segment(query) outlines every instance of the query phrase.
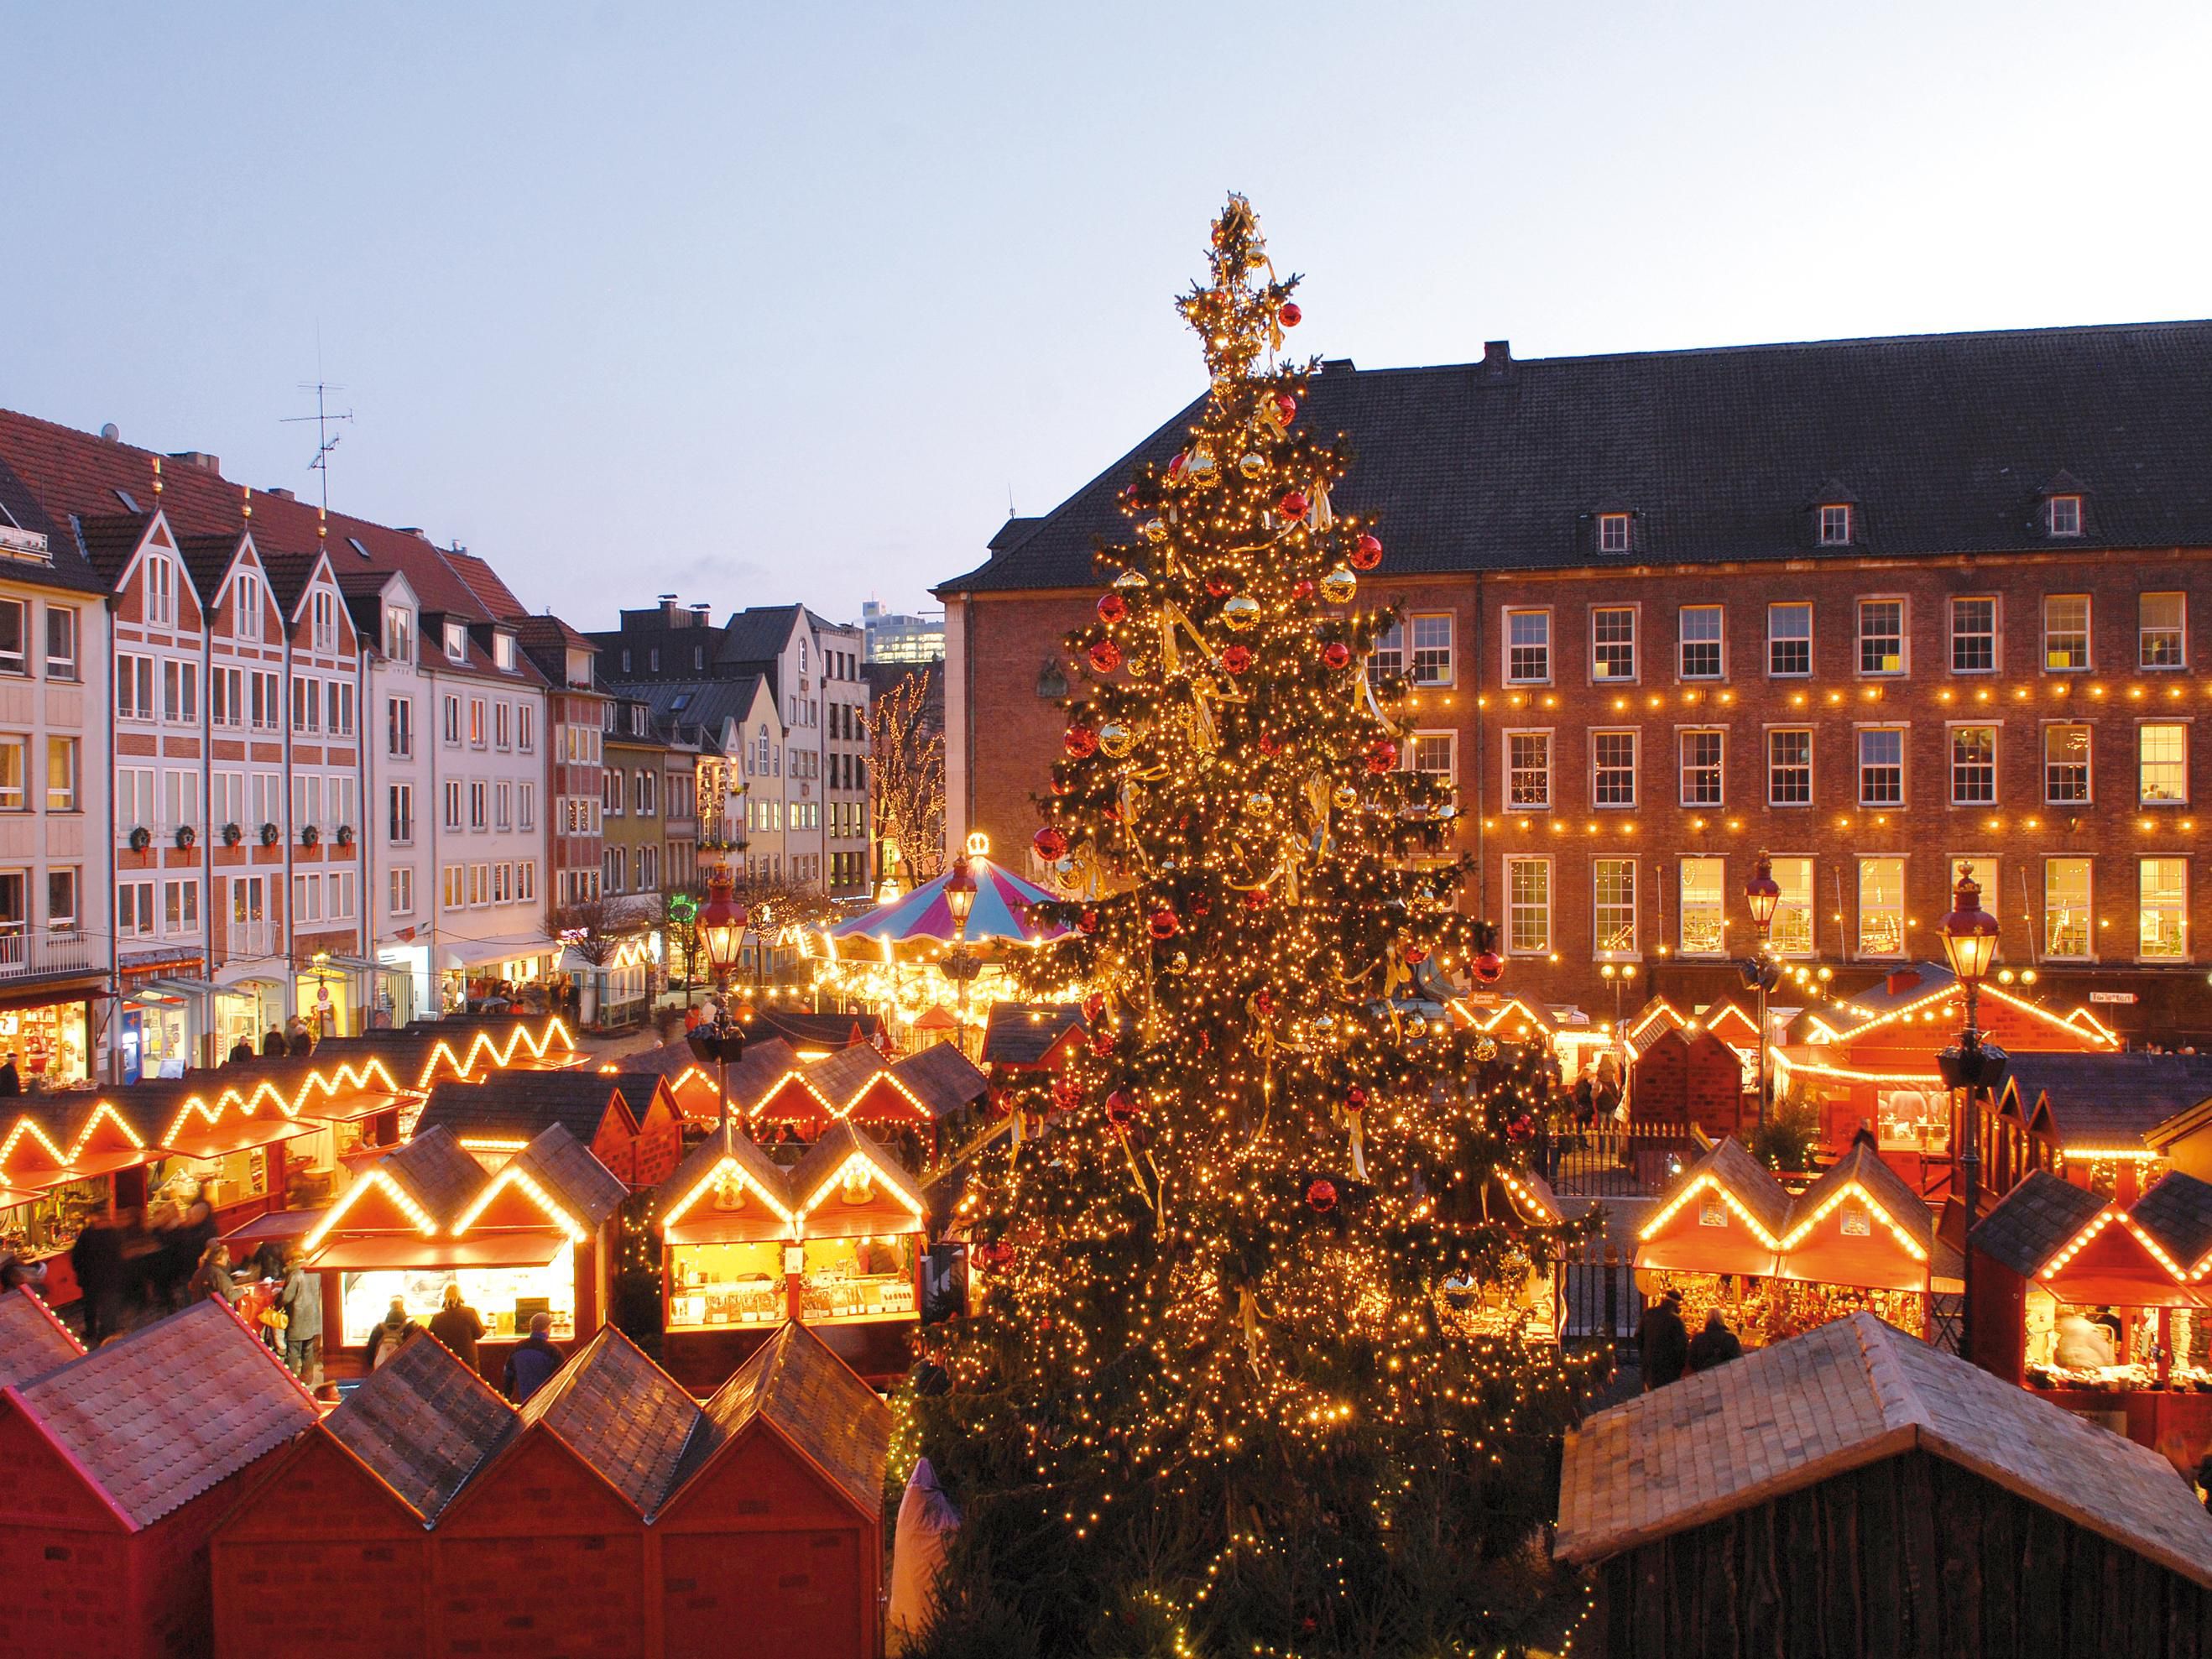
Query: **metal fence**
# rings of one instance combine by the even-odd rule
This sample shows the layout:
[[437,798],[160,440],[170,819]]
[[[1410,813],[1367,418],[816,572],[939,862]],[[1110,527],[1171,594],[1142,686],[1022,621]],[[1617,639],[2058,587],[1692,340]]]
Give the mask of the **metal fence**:
[[1552,1128],[1540,1130],[1530,1154],[1534,1166],[1561,1196],[1618,1197],[1653,1195],[1704,1152],[1687,1124],[1616,1123],[1583,1128]]

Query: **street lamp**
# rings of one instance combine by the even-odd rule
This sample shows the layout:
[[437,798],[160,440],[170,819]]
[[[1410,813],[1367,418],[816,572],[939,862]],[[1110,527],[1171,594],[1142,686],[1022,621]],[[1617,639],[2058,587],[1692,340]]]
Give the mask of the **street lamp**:
[[717,864],[708,873],[709,902],[699,910],[696,925],[712,966],[718,992],[716,1016],[711,1024],[703,1023],[687,1033],[687,1042],[696,1059],[715,1064],[720,1110],[719,1127],[726,1132],[729,1125],[729,1103],[726,1087],[726,1063],[743,1057],[746,1037],[742,1026],[730,1017],[726,983],[730,969],[735,964],[748,919],[746,908],[734,901],[732,881],[726,864]]
[[1757,981],[1759,1040],[1757,1081],[1758,1120],[1762,1129],[1765,1124],[1769,1091],[1768,1081],[1769,1038],[1767,1008],[1769,981],[1768,945],[1771,927],[1778,905],[1781,890],[1773,878],[1771,857],[1762,849],[1745,890],[1746,902],[1759,939],[1753,968]]
[[1607,962],[1601,965],[1601,976],[1612,987],[1615,1005],[1614,1027],[1617,1042],[1625,1041],[1623,1024],[1622,1001],[1623,991],[1637,975],[1637,965],[1632,963],[1617,963]]
[[[1977,1221],[1979,1164],[1978,1092],[2001,1088],[2008,1061],[2002,1049],[1982,1040],[1976,1017],[1978,987],[1989,973],[1997,951],[2000,923],[1980,907],[1980,886],[1972,879],[1972,865],[1961,865],[1952,908],[1940,924],[1940,934],[1949,964],[1966,993],[1963,1028],[1959,1042],[1938,1054],[1939,1069],[1948,1091],[1965,1092],[1959,1160],[1965,1231],[1970,1234]],[[1964,1253],[1960,1349],[1961,1358],[1971,1358],[1972,1252],[1970,1243]]]

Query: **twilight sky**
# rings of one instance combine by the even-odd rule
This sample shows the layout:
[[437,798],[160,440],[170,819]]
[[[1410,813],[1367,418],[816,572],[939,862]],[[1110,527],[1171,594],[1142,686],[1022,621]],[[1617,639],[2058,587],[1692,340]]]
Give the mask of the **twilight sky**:
[[495,562],[525,600],[591,627],[665,590],[724,606],[801,599],[841,619],[873,596],[902,610],[975,562],[1007,509],[1047,510],[1197,390],[1199,362],[1169,300],[1200,268],[1206,222],[1230,187],[1252,195],[1279,266],[1307,272],[1299,347],[1373,367],[1467,360],[1501,337],[1522,357],[1781,339],[2203,316],[2212,307],[2202,67],[2212,56],[2212,8],[2199,4],[1618,4],[797,5],[181,6],[0,0],[9,68],[1,149],[0,403],[161,450],[210,449],[240,481],[313,493],[311,409],[318,368],[356,415],[331,465],[332,506],[460,542]]

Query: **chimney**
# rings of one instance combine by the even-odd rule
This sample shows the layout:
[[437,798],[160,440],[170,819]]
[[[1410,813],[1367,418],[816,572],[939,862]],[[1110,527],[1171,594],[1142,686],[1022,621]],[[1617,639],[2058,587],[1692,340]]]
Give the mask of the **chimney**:
[[429,539],[423,529],[418,526],[394,526],[396,532],[400,534],[411,536],[426,542]]
[[278,487],[265,487],[262,493],[265,495],[289,501],[296,501],[295,492],[289,489]]
[[1356,372],[1356,365],[1353,360],[1347,358],[1323,359],[1319,370],[1325,374],[1347,374]]
[[662,626],[681,626],[685,619],[684,613],[678,601],[678,595],[672,593],[662,593],[655,597]]
[[1917,972],[1910,969],[1898,969],[1891,971],[1885,979],[1885,992],[1891,995],[1902,995],[1911,991],[1921,983],[1921,977]]
[[696,626],[711,627],[712,605],[708,602],[695,602],[690,607]]
[[1508,383],[1516,379],[1516,368],[1511,354],[1510,340],[1486,341],[1481,365],[1482,378],[1485,382]]
[[204,452],[189,451],[171,453],[169,459],[206,471],[217,474],[221,472],[220,459],[216,456]]

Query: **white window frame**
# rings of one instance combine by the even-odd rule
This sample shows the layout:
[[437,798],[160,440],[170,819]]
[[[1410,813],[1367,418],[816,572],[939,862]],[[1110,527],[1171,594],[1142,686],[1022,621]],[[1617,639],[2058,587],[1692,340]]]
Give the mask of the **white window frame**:
[[[1507,812],[1551,811],[1556,804],[1555,772],[1556,747],[1553,728],[1509,728],[1503,732],[1504,798]],[[1543,798],[1540,802],[1522,802],[1516,787],[1519,775],[1534,769],[1520,764],[1516,752],[1517,741],[1541,744],[1541,778]]]
[[[1550,685],[1553,682],[1553,611],[1548,607],[1507,607],[1503,613],[1502,669],[1504,683],[1510,685]],[[1526,645],[1516,641],[1513,624],[1521,620],[1540,622],[1542,639],[1540,644]],[[1541,653],[1542,672],[1530,676],[1516,671],[1516,652]]]
[[[1910,634],[1911,614],[1908,599],[1899,594],[1861,595],[1855,602],[1854,665],[1857,678],[1892,679],[1905,677],[1911,671]],[[1867,623],[1869,607],[1894,605],[1897,612],[1897,667],[1866,667],[1869,638]]]
[[[1856,802],[1860,808],[1872,810],[1902,810],[1909,802],[1909,730],[1899,724],[1876,724],[1856,727],[1854,738]],[[1869,763],[1866,739],[1878,734],[1894,735],[1898,742],[1897,777],[1897,799],[1870,799],[1868,784],[1869,771],[1876,765],[1886,769],[1889,763]]]
[[[2185,963],[2191,960],[2190,915],[2193,866],[2187,854],[2137,854],[2137,909],[2136,959],[2147,963]],[[2147,901],[2144,877],[2148,865],[2169,862],[2181,866],[2179,909],[2179,949],[2172,952],[2152,952],[2144,947],[2145,921],[2152,913]]]
[[[1593,858],[1590,866],[1593,957],[1598,962],[1640,960],[1640,860],[1633,856],[1608,854]],[[1624,866],[1628,873],[1628,888],[1626,906],[1627,939],[1626,945],[1607,945],[1604,923],[1607,908],[1601,899],[1601,870],[1607,866]]]
[[[1814,804],[1814,748],[1816,741],[1814,729],[1808,724],[1782,724],[1765,728],[1766,787],[1765,794],[1766,805],[1771,809],[1790,811],[1810,809]],[[1785,735],[1802,735],[1805,740],[1805,755],[1802,768],[1805,782],[1805,798],[1802,801],[1778,799],[1776,784],[1779,772],[1775,752],[1776,739]],[[1794,761],[1787,769],[1794,771],[1800,769]]]
[[[1905,959],[1911,948],[1907,939],[1909,863],[1903,854],[1889,853],[1862,853],[1855,857],[1855,902],[1852,956],[1855,960],[1887,961]],[[1869,906],[1866,887],[1872,866],[1895,865],[1898,889],[1893,905],[1884,903],[1877,908]],[[1895,949],[1878,948],[1869,945],[1868,922],[1870,915],[1893,913],[1897,921]]]
[[[2191,799],[2190,740],[2193,734],[2190,721],[2169,718],[2147,719],[2137,721],[2137,804],[2142,807],[2158,809],[2188,807]],[[2144,737],[2151,729],[2172,729],[2180,733],[2179,789],[2178,799],[2152,799],[2145,791],[2147,760],[2144,750]]]
[[[1726,771],[1728,732],[1723,727],[1692,726],[1677,728],[1678,804],[1686,810],[1723,810],[1727,805]],[[1690,783],[1692,769],[1688,746],[1692,739],[1716,738],[1718,756],[1709,766],[1701,761],[1696,769],[1701,772],[1711,769],[1715,791],[1711,799],[1692,799]]]
[[[2138,668],[2144,672],[2166,673],[2186,672],[2189,661],[2188,616],[2188,597],[2185,591],[2166,589],[2143,592],[2138,595]],[[2154,599],[2172,599],[2180,604],[2180,618],[2171,630],[2162,626],[2154,630],[2144,618],[2143,605]],[[2154,632],[2162,637],[2171,632],[2176,647],[2176,661],[2155,663],[2149,661],[2149,642]]]
[[[1815,620],[1814,602],[1808,600],[1769,602],[1767,608],[1766,664],[1767,678],[1773,679],[1807,679],[1812,678]],[[1806,631],[1802,641],[1807,665],[1802,670],[1781,670],[1775,666],[1775,651],[1778,644],[1797,645],[1799,641],[1778,635],[1775,631],[1776,613],[1784,611],[1803,611]]]
[[[1948,672],[1955,676],[1982,676],[1997,673],[2002,665],[2001,647],[2002,605],[1998,596],[1992,594],[1966,594],[1951,596],[1948,602],[1947,659]],[[1960,643],[1978,640],[1987,638],[1990,660],[1986,667],[1960,667],[1959,661]],[[1966,604],[1989,606],[1989,626],[1985,635],[1978,630],[1961,631],[1959,609]]]
[[[1945,732],[1945,762],[1947,778],[1947,796],[1951,806],[1993,808],[2001,801],[2000,749],[2002,737],[1998,723],[1993,720],[1970,720],[1947,722]],[[1960,793],[1960,763],[1957,745],[1961,732],[1983,730],[1990,734],[1989,788],[1986,799],[1969,799]]]
[[[2043,597],[2041,665],[2044,672],[2056,674],[2074,674],[2093,672],[2094,662],[2094,607],[2093,596],[2084,592],[2050,592]],[[2053,605],[2078,602],[2081,608],[2080,635],[2081,659],[2078,664],[2062,665],[2053,662]],[[2069,637],[2076,631],[2069,627],[2063,633]]]
[[[1595,811],[1634,811],[1638,804],[1640,763],[1640,727],[1600,727],[1590,732],[1590,799]],[[1608,801],[1603,799],[1602,775],[1607,771],[1619,771],[1619,767],[1606,768],[1600,761],[1600,738],[1626,737],[1629,743],[1629,799],[1625,801]]]
[[[1640,684],[1640,605],[1639,604],[1591,605],[1589,611],[1589,635],[1590,681],[1592,684],[1613,686]],[[1630,628],[1626,643],[1630,665],[1627,674],[1607,674],[1601,672],[1600,653],[1601,648],[1617,649],[1624,641],[1604,641],[1602,648],[1599,638],[1600,617],[1626,616]]]
[[1850,503],[1821,503],[1818,508],[1818,544],[1826,547],[1847,546],[1852,544],[1854,538],[1854,512]]
[[[1717,854],[1684,854],[1676,860],[1677,952],[1683,957],[1694,960],[1723,959],[1727,954],[1728,892],[1726,858]],[[1692,866],[1715,866],[1718,878],[1717,902],[1711,913],[1718,921],[1711,948],[1692,943],[1687,928],[1689,908],[1686,900],[1687,872]],[[1701,902],[1700,915],[1706,914]]]
[[1632,550],[1632,514],[1626,512],[1607,512],[1597,514],[1596,536],[1596,551],[1601,554],[1625,555]]
[[[1432,777],[1441,777],[1449,787],[1456,788],[1456,731],[1446,730],[1417,730],[1411,734],[1404,750],[1404,764],[1407,769]],[[1421,746],[1424,743],[1433,744],[1441,742],[1444,746],[1446,765],[1442,770],[1421,763]],[[644,784],[651,776],[649,771],[640,771],[640,784]],[[653,809],[649,802],[640,811],[649,816]]]
[[[1407,618],[1408,683],[1421,689],[1451,689],[1455,684],[1455,617],[1450,611],[1414,611]],[[1437,647],[1420,643],[1423,624],[1442,625],[1443,638],[1440,671],[1432,675],[1424,670],[1424,658],[1435,656]]]
[[[1717,682],[1728,678],[1728,661],[1725,605],[1718,603],[1698,603],[1678,606],[1678,676],[1682,681]],[[1692,672],[1686,659],[1692,643],[1688,635],[1688,619],[1694,614],[1702,616],[1709,612],[1717,621],[1717,636],[1710,641],[1696,641],[1698,646],[1712,646],[1715,654],[1715,666],[1711,672]]]
[[2077,538],[2084,533],[2083,497],[2080,495],[2062,493],[2047,497],[2045,514],[2047,534],[2055,538]]
[[[1528,957],[1549,956],[1553,948],[1553,860],[1547,854],[1506,854],[1504,862],[1504,890],[1507,916],[1504,936],[1507,955]],[[1543,893],[1540,915],[1542,932],[1541,943],[1534,945],[1516,944],[1519,923],[1528,909],[1516,898],[1513,882],[1516,870],[1524,867],[1540,869],[1542,872]]]
[[[2095,961],[2097,947],[2095,910],[2096,875],[2094,858],[2086,854],[2064,854],[2044,855],[2039,925],[2042,929],[2042,959],[2070,963]],[[2051,918],[2051,881],[2053,866],[2063,864],[2081,866],[2086,879],[2080,930],[2084,946],[2079,953],[2058,950],[2055,945]]]
[[[2095,803],[2095,763],[2094,727],[2090,722],[2076,720],[2052,720],[2045,721],[2039,734],[2041,750],[2044,805],[2049,806],[2082,807],[2092,805]],[[2079,729],[2087,737],[2085,756],[2081,764],[2083,775],[2082,792],[2079,796],[2059,797],[2054,791],[2054,766],[2073,763],[2054,762],[2051,757],[2051,733],[2061,729]]]
[[[1817,866],[1815,860],[1808,854],[1783,854],[1771,856],[1771,866],[1777,881],[1783,890],[1770,929],[1770,949],[1775,956],[1796,959],[1817,957],[1819,928],[1817,892]],[[1786,941],[1785,919],[1797,906],[1791,904],[1787,878],[1796,873],[1792,866],[1801,867],[1806,878],[1802,908],[1804,918],[1804,939],[1802,949],[1790,948]]]

